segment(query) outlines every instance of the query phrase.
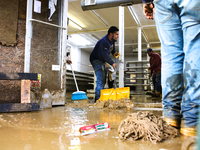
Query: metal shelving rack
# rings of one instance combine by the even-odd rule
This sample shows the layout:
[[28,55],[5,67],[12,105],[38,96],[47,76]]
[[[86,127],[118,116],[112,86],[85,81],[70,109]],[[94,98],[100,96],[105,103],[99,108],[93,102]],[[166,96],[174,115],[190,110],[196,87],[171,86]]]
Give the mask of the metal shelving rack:
[[126,69],[129,71],[126,71],[125,80],[125,85],[127,86],[131,86],[135,87],[135,91],[138,92],[146,91],[150,89],[151,84],[149,80],[149,77],[150,73],[147,68],[149,65],[149,61],[148,61],[142,60],[144,61],[126,61]]
[[[92,87],[94,86],[89,83],[94,82],[94,78],[92,73],[88,73],[84,72],[74,71],[74,72],[78,85],[80,91],[85,91],[88,89],[94,88]],[[71,91],[76,91],[76,87],[75,87],[73,75],[71,70],[66,70],[66,90]]]

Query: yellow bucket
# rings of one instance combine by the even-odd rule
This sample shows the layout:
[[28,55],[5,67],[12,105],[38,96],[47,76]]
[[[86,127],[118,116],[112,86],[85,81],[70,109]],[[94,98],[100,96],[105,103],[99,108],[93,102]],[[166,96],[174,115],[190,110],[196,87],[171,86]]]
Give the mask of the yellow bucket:
[[112,100],[118,100],[124,98],[128,98],[129,100],[130,94],[130,87],[125,87],[123,88],[118,88],[114,89],[114,88],[109,89],[105,89],[101,90],[101,94],[99,100],[99,101]]

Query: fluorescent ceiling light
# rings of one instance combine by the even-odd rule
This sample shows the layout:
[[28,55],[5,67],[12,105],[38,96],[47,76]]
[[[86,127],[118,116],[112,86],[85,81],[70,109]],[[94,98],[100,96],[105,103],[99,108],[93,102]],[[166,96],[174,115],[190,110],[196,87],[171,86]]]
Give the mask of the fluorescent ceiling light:
[[82,30],[82,27],[80,25],[70,18],[69,19],[69,23],[73,26],[79,29],[80,30]]
[[109,26],[107,22],[95,11],[93,10],[91,11],[102,21],[107,25],[105,26]]
[[143,31],[141,32],[146,42],[148,43],[149,40],[148,39],[145,33]]
[[90,35],[97,41],[101,40],[96,36],[93,34]]
[[133,18],[138,26],[141,26],[141,24],[137,16],[137,15],[132,6],[129,6],[127,7]]
[[92,43],[88,40],[81,36],[77,34],[72,34],[74,35],[70,35],[68,40],[76,45],[81,46],[92,45]]

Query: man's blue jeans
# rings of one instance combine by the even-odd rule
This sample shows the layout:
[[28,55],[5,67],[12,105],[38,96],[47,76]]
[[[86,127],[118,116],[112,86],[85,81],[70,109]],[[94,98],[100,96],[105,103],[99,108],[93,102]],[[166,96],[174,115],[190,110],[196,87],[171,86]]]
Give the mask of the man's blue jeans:
[[[107,70],[105,66],[105,62],[104,64],[103,62],[98,60],[94,60],[92,63],[92,65],[95,71],[95,74],[97,78],[96,86],[95,91],[95,103],[100,97],[100,93],[103,88],[104,90],[104,87],[106,83]],[[109,81],[109,78],[108,80],[108,84],[109,88],[112,88],[113,86],[114,81]]]
[[161,73],[159,72],[160,73],[153,74],[152,80],[153,82],[154,90],[157,90],[155,91],[160,92],[161,84]]
[[198,112],[198,108],[200,101],[200,0],[154,0],[155,8],[155,17],[157,30],[161,43],[162,74],[161,72],[164,111],[164,117],[170,119],[181,119],[181,112],[184,120],[184,125],[188,127],[195,127],[197,124]]

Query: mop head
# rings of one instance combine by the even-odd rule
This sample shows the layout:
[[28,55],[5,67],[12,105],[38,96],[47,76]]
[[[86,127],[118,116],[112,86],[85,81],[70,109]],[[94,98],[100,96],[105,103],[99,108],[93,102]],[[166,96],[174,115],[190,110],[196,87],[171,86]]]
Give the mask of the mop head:
[[122,121],[118,129],[119,139],[123,141],[127,139],[132,139],[134,140],[143,139],[147,141],[151,141],[152,143],[156,144],[156,142],[160,142],[167,139],[171,139],[179,135],[178,130],[175,128],[167,124],[163,119],[159,117],[154,115],[153,113],[145,112],[139,112],[137,113],[128,114],[130,115],[127,118]]
[[87,97],[85,92],[81,91],[76,91],[78,92],[74,92],[73,91],[71,100],[84,100],[89,98]]

